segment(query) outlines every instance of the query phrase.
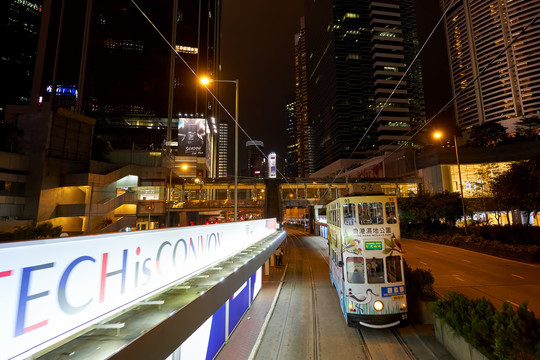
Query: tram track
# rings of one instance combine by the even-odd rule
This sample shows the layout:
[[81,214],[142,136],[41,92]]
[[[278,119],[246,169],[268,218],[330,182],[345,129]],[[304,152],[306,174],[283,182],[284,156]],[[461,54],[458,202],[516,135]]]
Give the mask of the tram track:
[[[418,360],[418,358],[411,349],[397,328],[383,329],[376,329],[358,328],[358,333],[360,337],[360,341],[366,355],[369,360],[375,360],[393,358],[416,360]],[[386,339],[384,347],[380,346],[380,339],[382,338]],[[392,344],[387,341],[391,339],[395,339]]]
[[[295,300],[301,302],[302,292],[303,291],[301,282],[302,278],[306,278],[308,274],[304,274],[305,268],[298,253],[302,248],[297,234],[288,234],[286,242],[288,253],[293,255],[288,258],[287,269],[289,272],[285,278],[288,293],[285,315],[281,323],[279,339],[275,352],[274,360],[285,359],[290,359],[291,355],[287,353],[285,339],[287,333],[294,331],[295,322],[302,321],[297,318],[298,313],[292,314],[290,311],[292,305]],[[312,332],[309,359],[319,359],[319,327],[317,307],[317,298],[315,282],[313,274],[313,269],[309,265],[309,278],[311,306],[311,313],[305,317],[310,319]]]

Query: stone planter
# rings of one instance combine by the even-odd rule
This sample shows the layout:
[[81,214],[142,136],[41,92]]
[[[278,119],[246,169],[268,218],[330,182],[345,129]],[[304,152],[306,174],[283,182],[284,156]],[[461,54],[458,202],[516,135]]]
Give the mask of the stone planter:
[[468,343],[461,336],[457,335],[451,327],[442,321],[436,316],[434,318],[434,326],[435,334],[437,339],[456,360],[489,360],[485,356]]

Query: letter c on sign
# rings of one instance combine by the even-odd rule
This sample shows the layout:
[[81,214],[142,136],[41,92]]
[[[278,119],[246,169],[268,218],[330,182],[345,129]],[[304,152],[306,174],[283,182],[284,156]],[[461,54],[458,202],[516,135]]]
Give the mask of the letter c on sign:
[[93,299],[88,300],[85,304],[77,307],[69,304],[66,297],[66,289],[67,281],[71,273],[75,267],[80,263],[84,261],[89,261],[96,262],[96,260],[89,256],[82,256],[69,263],[71,264],[67,267],[62,276],[59,284],[58,295],[58,302],[62,310],[66,313],[72,315],[81,312],[84,308],[88,306]]

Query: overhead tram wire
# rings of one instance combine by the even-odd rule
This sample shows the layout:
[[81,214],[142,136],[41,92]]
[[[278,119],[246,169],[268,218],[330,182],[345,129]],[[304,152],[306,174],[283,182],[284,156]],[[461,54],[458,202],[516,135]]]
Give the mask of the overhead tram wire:
[[[409,141],[419,133],[423,129],[433,120],[449,107],[456,99],[470,89],[469,85],[479,80],[480,76],[497,60],[501,57],[512,44],[532,25],[536,22],[540,14],[538,14],[526,25],[523,28],[497,55],[469,82],[452,98],[434,115],[414,132],[407,140]],[[383,160],[387,159],[396,152],[402,148],[405,144],[401,144],[397,148],[387,155],[385,156]],[[380,151],[377,152],[366,159],[367,161],[382,152]],[[397,142],[395,141],[389,144],[394,144]],[[409,134],[413,129],[406,134]],[[516,63],[512,66],[515,67]]]
[[[434,115],[422,125],[408,132],[407,135],[414,131],[414,133],[406,140],[409,141],[413,138],[430,123],[445,110],[460,96],[470,89],[469,85],[479,80],[480,76],[482,76],[495,61],[500,58],[513,43],[532,25],[537,21],[539,14],[538,14],[526,25],[523,28],[490,62],[469,82],[452,98]],[[406,145],[402,144],[385,156],[383,160],[386,160],[396,152]],[[380,150],[366,159],[368,160],[382,153]],[[341,173],[341,169],[332,182],[333,183]],[[397,141],[393,141],[389,145],[395,144]],[[353,167],[351,170],[355,169],[357,167]],[[350,157],[352,156],[352,152]]]
[[378,112],[360,140],[358,142],[348,158],[350,159],[354,153],[358,148],[367,135],[369,131],[380,116],[380,115],[385,108],[396,91],[403,81],[423,50],[429,40],[430,40],[436,29],[442,21],[453,4],[455,0],[452,0],[442,15],[421,47],[417,52],[415,56],[398,82],[392,91],[387,98],[385,102]]
[[[146,14],[138,5],[135,0],[131,0],[132,3],[143,16],[156,31],[165,42],[172,50],[176,55],[184,64],[196,78],[200,84],[201,83],[201,79],[195,71],[189,65],[184,58],[180,55],[176,49],[167,39],[152,21]],[[239,124],[237,120],[231,113],[222,103],[216,96],[207,86],[203,84],[203,85],[212,97],[226,113],[235,123],[242,132],[246,135],[249,140],[253,141],[252,139],[242,126]],[[256,147],[268,162],[269,160],[266,155],[258,145],[255,145]],[[284,178],[288,184],[289,182],[283,174],[276,167],[276,171]]]
[[[455,0],[452,0],[447,7],[437,22],[419,50],[417,52],[415,56],[398,82],[390,94],[387,98],[385,102],[372,121],[361,138],[357,143],[355,147],[352,151],[347,159],[351,159],[354,153],[358,148],[369,132],[390,100],[392,96],[398,88],[408,73],[412,66],[416,61],[426,45],[433,35],[435,31],[442,21],[453,4],[454,4]],[[335,176],[330,185],[331,187],[341,173],[345,170],[342,168]],[[330,186],[326,191],[321,198],[325,196],[329,192]],[[371,156],[369,156],[366,160],[370,159],[378,153],[376,153]],[[348,169],[345,171],[349,171]]]

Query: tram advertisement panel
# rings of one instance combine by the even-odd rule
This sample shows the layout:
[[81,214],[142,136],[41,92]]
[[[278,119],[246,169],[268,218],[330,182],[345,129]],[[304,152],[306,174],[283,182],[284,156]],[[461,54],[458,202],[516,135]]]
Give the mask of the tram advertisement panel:
[[267,219],[207,226],[201,226],[142,231],[118,234],[111,234],[7,243],[0,244],[0,283],[2,290],[0,302],[0,347],[7,358],[25,358],[133,304],[195,273],[205,267],[222,260],[260,240],[276,231],[276,219]]

